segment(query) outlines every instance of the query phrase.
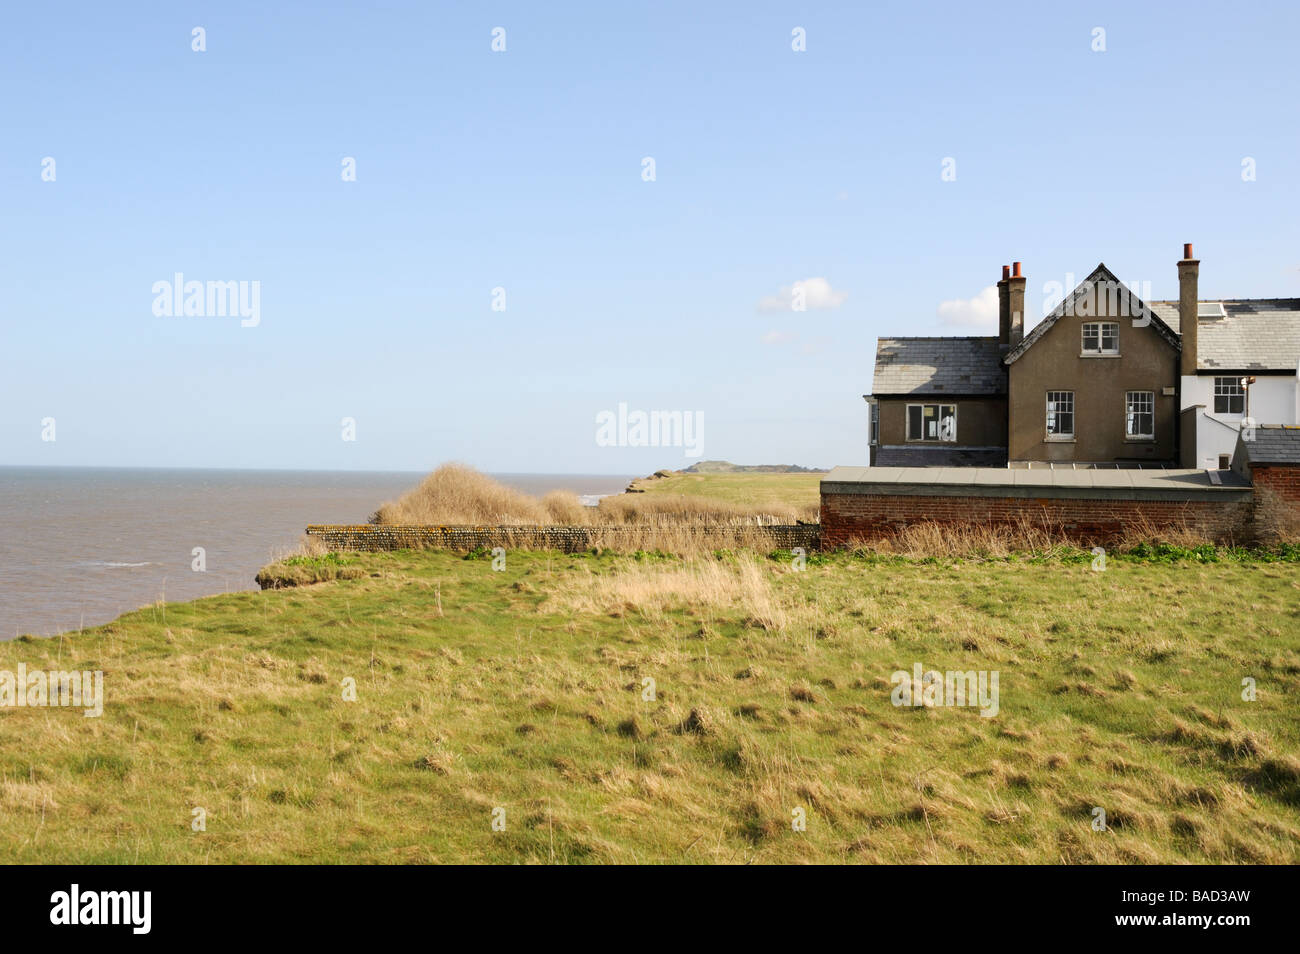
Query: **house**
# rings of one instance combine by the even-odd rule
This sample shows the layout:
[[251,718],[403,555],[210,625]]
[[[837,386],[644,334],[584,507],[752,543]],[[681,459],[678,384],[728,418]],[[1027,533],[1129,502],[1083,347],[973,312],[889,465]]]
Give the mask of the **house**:
[[1199,263],[1188,244],[1178,265],[1180,300],[1144,303],[1102,263],[1025,336],[1025,282],[1020,263],[1004,267],[999,289],[999,334],[993,337],[879,338],[872,394],[863,395],[871,408],[870,463],[875,466],[1147,467],[1228,469],[1242,427],[1254,424],[1294,425],[1300,420],[1300,299],[1269,299],[1205,302],[1198,299]]
[[[1101,263],[1018,343],[1012,344],[1003,360],[1009,375],[1008,460],[1017,464],[1070,462],[1118,465],[1176,465],[1177,456],[1179,336]],[[1005,289],[1007,278],[999,283],[1000,298],[1018,319],[1024,299]]]
[[[1182,466],[1215,469],[1229,468],[1241,430],[1251,424],[1294,425],[1300,422],[1300,299],[1254,299],[1199,301],[1197,291],[1199,265],[1189,244],[1184,247],[1184,260],[1179,262],[1180,302],[1152,302],[1150,308],[1181,334],[1180,390]],[[1195,311],[1196,320],[1181,322],[1181,316]]]

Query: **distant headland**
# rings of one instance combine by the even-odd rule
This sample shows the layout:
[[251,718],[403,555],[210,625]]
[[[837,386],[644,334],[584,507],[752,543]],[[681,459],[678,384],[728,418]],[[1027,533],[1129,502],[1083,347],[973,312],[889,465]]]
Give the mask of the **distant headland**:
[[773,464],[745,465],[734,464],[728,461],[700,461],[678,472],[692,474],[715,473],[823,473],[827,472],[825,468],[815,467],[805,467],[797,465]]

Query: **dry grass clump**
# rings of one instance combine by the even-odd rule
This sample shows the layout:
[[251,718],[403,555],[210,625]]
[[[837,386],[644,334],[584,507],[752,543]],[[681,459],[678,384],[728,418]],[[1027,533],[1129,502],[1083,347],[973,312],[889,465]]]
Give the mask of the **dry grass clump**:
[[767,631],[781,631],[788,624],[788,614],[771,585],[772,570],[747,553],[734,561],[692,560],[674,564],[628,565],[606,574],[595,574],[587,570],[555,591],[543,606],[544,611],[566,611],[589,615],[620,617],[635,613],[649,620],[662,621],[668,613],[681,610],[741,613],[749,623]]
[[549,523],[568,526],[589,524],[592,508],[584,506],[573,493],[557,490],[547,494],[542,498],[541,503],[546,512]]
[[277,563],[297,557],[319,557],[329,552],[329,547],[318,538],[304,533],[300,537],[296,545],[288,547],[284,546],[275,546],[269,550],[269,563]]
[[584,507],[573,493],[553,491],[540,500],[511,488],[463,464],[447,464],[438,468],[414,489],[395,501],[384,504],[370,520],[378,525],[435,526],[540,526],[544,525],[653,528],[664,529],[732,527],[742,528],[794,522],[798,519],[817,515],[792,506],[765,506],[762,510],[736,502],[705,497],[657,495],[644,493],[615,495],[602,499],[597,507]]
[[1035,526],[1023,519],[1014,525],[983,525],[941,526],[931,523],[913,525],[903,530],[894,541],[894,551],[913,558],[931,556],[970,556],[975,555],[999,558],[1026,551],[1042,552],[1070,545],[1064,535]]
[[[863,544],[857,549],[869,552],[901,555],[914,559],[933,557],[944,558],[963,558],[976,557],[1000,559],[1019,553],[1036,553],[1050,555],[1076,551],[1082,543],[1062,526],[1042,526],[1023,517],[1014,523],[1000,524],[975,524],[924,522],[901,528],[893,534]],[[1192,548],[1233,541],[1213,539],[1190,529],[1184,524],[1159,526],[1143,518],[1126,525],[1121,538],[1102,541],[1109,549],[1124,550],[1139,544],[1160,543],[1178,547]]]
[[768,505],[761,510],[736,502],[699,496],[648,494],[642,493],[611,496],[601,500],[597,509],[600,523],[668,526],[688,523],[692,525],[725,526],[792,524],[801,519],[816,519],[816,508],[809,513],[789,505]]
[[1118,548],[1128,548],[1144,543],[1149,544],[1160,543],[1178,547],[1194,548],[1202,546],[1226,543],[1231,545],[1232,539],[1216,539],[1205,534],[1191,529],[1185,521],[1177,524],[1157,525],[1141,514],[1137,519],[1126,523],[1121,538],[1112,544]]
[[1264,542],[1290,544],[1300,543],[1300,508],[1270,487],[1257,487],[1254,492],[1254,528],[1257,538]]
[[545,505],[531,496],[511,488],[465,465],[452,463],[440,466],[413,489],[394,502],[385,503],[372,518],[371,522],[382,525],[542,525],[552,520]]
[[871,541],[859,548],[870,552],[900,555],[910,558],[945,557],[981,557],[1004,558],[1016,553],[1030,552],[1049,553],[1059,549],[1074,550],[1077,546],[1062,531],[1042,528],[1023,518],[1015,524],[955,524],[927,522],[908,525],[890,536]]
[[722,550],[745,550],[764,554],[777,547],[769,533],[759,526],[679,526],[645,526],[611,527],[596,530],[591,539],[591,546],[597,549],[623,553],[654,552],[683,556],[706,555]]

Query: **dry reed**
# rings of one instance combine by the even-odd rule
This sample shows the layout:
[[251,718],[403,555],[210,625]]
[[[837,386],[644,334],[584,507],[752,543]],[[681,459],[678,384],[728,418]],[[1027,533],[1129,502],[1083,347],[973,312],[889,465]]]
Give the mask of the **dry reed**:
[[1275,544],[1293,544],[1300,543],[1300,508],[1270,487],[1257,487],[1254,493],[1253,523],[1256,536],[1261,542]]
[[685,608],[697,613],[704,611],[723,612],[740,611],[752,625],[768,631],[781,631],[788,625],[788,614],[771,585],[772,570],[752,555],[743,555],[736,559],[726,561],[689,559],[679,564],[630,565],[605,574],[596,574],[584,567],[580,576],[566,580],[563,586],[552,593],[543,609],[557,609],[603,616],[622,616],[635,613],[649,620],[661,621],[666,613]]
[[1191,529],[1186,523],[1156,524],[1144,518],[1128,523],[1118,536],[1104,540],[1091,541],[1059,524],[1039,524],[1021,516],[1016,522],[987,524],[923,522],[907,526],[873,540],[861,542],[854,549],[863,552],[904,556],[910,558],[1005,558],[1015,554],[1031,553],[1057,555],[1096,543],[1105,543],[1108,549],[1124,550],[1141,543],[1160,543],[1189,548],[1234,542],[1227,539],[1216,539]]
[[759,509],[713,498],[639,493],[605,496],[596,508],[583,506],[574,494],[555,490],[540,500],[509,487],[463,464],[446,464],[437,469],[412,490],[395,501],[384,504],[371,519],[372,523],[391,526],[450,526],[454,525],[631,527],[670,530],[686,528],[740,528],[793,523],[802,518],[815,518],[816,514],[788,506]]

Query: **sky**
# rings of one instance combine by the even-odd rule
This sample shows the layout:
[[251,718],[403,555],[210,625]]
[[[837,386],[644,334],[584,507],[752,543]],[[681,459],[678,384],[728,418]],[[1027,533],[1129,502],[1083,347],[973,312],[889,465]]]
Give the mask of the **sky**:
[[[1300,297],[1298,8],[1293,4],[969,3],[101,3],[7,4],[0,32],[0,464],[418,470],[456,459],[493,472],[638,474],[706,459],[827,466],[867,462],[867,406],[877,336],[996,333],[994,284],[1004,263],[1023,261],[1031,313],[1048,311],[1050,292],[1103,262],[1156,299],[1176,298],[1182,242],[1195,242],[1202,298]],[[191,311],[206,310],[210,283],[243,282],[246,315],[168,314],[174,295],[156,290],[179,274],[199,284]],[[638,446],[637,413],[679,414],[690,435],[664,427],[655,446]]]

